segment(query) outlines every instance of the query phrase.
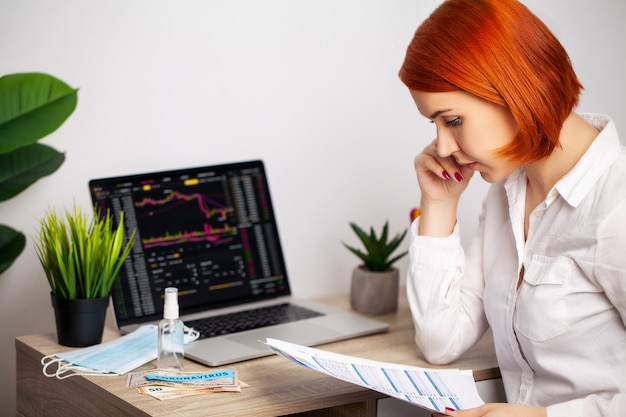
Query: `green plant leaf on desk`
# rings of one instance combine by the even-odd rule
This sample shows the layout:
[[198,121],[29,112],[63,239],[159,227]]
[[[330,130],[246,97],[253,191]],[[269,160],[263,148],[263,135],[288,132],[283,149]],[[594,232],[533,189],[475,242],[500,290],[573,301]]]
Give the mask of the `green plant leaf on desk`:
[[397,235],[389,241],[388,232],[388,222],[385,222],[379,238],[372,226],[368,235],[364,230],[354,223],[349,223],[352,229],[363,244],[365,251],[350,246],[344,243],[344,246],[362,260],[367,268],[373,271],[379,272],[388,270],[394,263],[407,254],[406,251],[396,256],[390,258],[395,250],[399,247],[407,232],[406,228],[403,233]]
[[113,223],[113,217],[108,211],[105,215],[99,212],[90,218],[76,206],[71,211],[67,209],[61,214],[50,208],[40,223],[40,227],[35,247],[38,256],[45,273],[53,295],[68,299],[89,299],[107,297],[119,272],[134,243],[135,229],[124,244],[124,211],[120,212],[117,228]]
[[23,233],[17,232],[11,228],[0,224],[0,273],[7,269],[12,264],[15,259],[23,250],[26,244],[26,239]]
[[5,201],[15,196],[27,188],[39,179],[56,171],[64,161],[65,157],[63,153],[61,153],[46,145],[36,143],[26,147],[20,148],[7,154],[0,154],[0,201]]
[[0,155],[34,143],[59,128],[72,113],[77,105],[77,89],[73,89],[63,82],[49,75],[37,73],[24,73],[4,76],[0,78]]
[[[39,179],[56,171],[64,161],[65,155],[50,147],[36,142],[59,128],[73,112],[77,105],[77,90],[53,76],[41,73],[19,73],[0,77],[0,201],[5,201],[17,195]],[[0,239],[0,273],[8,269],[25,247],[26,238],[22,233],[1,224],[2,232]]]

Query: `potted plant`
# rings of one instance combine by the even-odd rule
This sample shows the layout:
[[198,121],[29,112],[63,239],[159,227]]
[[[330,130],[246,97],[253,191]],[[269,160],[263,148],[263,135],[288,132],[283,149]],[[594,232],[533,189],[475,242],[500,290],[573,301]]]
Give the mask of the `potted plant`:
[[62,214],[53,209],[48,209],[41,222],[35,245],[37,255],[46,274],[51,290],[51,299],[55,312],[58,340],[59,344],[77,347],[93,345],[101,342],[111,288],[125,260],[133,246],[135,230],[126,241],[124,233],[124,214],[120,213],[118,226],[114,227],[112,217],[109,212],[105,213],[98,212],[90,218],[80,209],[76,206],[71,210],[65,209]]
[[[36,142],[59,128],[77,107],[77,91],[58,79],[49,75],[40,73],[19,73],[0,77],[0,202],[5,201],[17,195],[39,179],[56,171],[64,161],[65,155],[50,147]],[[24,234],[8,226],[0,224],[0,273],[8,269],[23,250],[26,244],[26,238]]]
[[392,256],[405,237],[407,230],[389,240],[388,227],[388,221],[383,226],[380,236],[378,237],[372,226],[368,235],[364,230],[354,223],[350,223],[351,228],[356,234],[364,246],[364,251],[348,245],[344,243],[344,246],[362,260],[363,264],[356,267],[353,271],[351,285],[351,304],[353,309],[361,312],[375,314],[383,314],[397,311],[399,288],[399,270],[392,265],[408,253],[406,251],[394,256]]

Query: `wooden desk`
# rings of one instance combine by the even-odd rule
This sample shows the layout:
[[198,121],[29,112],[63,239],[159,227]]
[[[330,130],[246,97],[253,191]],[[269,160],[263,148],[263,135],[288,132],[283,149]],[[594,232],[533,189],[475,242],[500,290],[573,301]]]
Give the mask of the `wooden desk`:
[[[88,377],[76,376],[63,380],[43,377],[40,361],[43,356],[68,349],[57,345],[55,334],[17,337],[16,342],[17,380],[17,416],[63,416],[78,415],[101,416],[228,416],[247,417],[283,416],[314,417],[328,416],[376,417],[376,401],[385,395],[304,368],[276,355],[234,364],[227,367],[237,371],[240,378],[251,386],[240,393],[220,393],[196,396],[166,401],[160,401],[125,387],[126,377]],[[414,331],[405,294],[402,290],[398,313],[375,317],[390,324],[390,332],[319,346],[324,350],[376,360],[431,368],[413,343]],[[473,370],[476,381],[500,377],[495,357],[492,337],[489,333],[461,359],[447,367]],[[321,299],[327,303],[349,309],[349,297],[345,295]],[[184,365],[187,372],[198,372],[206,370],[205,366],[186,360]],[[104,340],[114,338],[116,333],[106,328]],[[140,369],[152,369],[155,364],[149,364]]]

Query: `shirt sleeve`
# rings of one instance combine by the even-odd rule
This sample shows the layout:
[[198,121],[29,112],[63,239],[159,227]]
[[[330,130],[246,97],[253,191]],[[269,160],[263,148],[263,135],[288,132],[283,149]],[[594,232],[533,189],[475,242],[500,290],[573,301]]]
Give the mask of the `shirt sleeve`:
[[597,251],[593,277],[598,285],[602,288],[608,298],[618,311],[625,326],[626,326],[626,216],[626,200],[622,200],[610,213],[598,227],[597,243]]
[[587,417],[591,416],[604,417],[615,417],[621,415],[626,407],[626,394],[617,394],[611,398],[603,398],[598,395],[591,395],[585,398],[570,401],[554,405],[547,407],[547,417]]
[[416,343],[428,361],[435,364],[445,364],[453,361],[459,357],[479,340],[488,328],[484,312],[483,299],[484,282],[482,275],[481,256],[483,222],[481,217],[478,231],[466,258],[457,227],[449,237],[443,238],[418,236],[419,218],[411,224],[410,261],[407,277],[407,296],[416,332],[415,339]]

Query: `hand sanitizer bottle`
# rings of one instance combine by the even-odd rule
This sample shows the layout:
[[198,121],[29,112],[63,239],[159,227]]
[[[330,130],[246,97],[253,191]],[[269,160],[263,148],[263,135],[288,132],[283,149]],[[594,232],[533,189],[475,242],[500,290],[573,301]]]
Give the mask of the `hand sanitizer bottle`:
[[184,324],[179,318],[178,292],[177,288],[171,287],[167,287],[165,291],[164,311],[163,318],[159,323],[158,334],[158,353],[157,364],[158,368],[181,371],[183,370],[182,360],[184,356]]

